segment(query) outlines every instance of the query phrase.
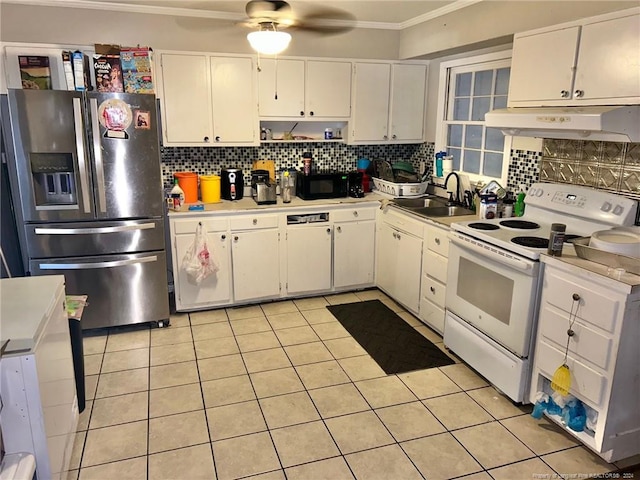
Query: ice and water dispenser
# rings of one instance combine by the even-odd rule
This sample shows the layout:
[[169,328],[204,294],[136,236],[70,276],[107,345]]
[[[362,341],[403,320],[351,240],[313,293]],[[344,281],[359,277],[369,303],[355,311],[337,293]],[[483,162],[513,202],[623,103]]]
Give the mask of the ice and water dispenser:
[[72,205],[77,203],[77,193],[73,157],[71,153],[31,153],[30,159],[36,205],[38,206],[55,205]]

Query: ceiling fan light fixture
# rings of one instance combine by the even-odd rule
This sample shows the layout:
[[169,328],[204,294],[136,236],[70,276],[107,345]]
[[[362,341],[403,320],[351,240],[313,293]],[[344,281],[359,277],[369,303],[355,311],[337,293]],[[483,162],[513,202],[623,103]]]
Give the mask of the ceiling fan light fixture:
[[275,25],[272,24],[268,26],[261,25],[259,31],[252,32],[247,35],[247,38],[252,48],[259,53],[267,55],[272,55],[279,54],[287,48],[291,40],[291,35],[285,32],[277,31]]

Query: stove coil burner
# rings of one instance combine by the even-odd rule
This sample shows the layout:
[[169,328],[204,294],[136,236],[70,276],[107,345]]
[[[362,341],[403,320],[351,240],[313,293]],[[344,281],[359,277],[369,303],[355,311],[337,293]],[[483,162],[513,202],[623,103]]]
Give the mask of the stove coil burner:
[[531,248],[548,248],[549,240],[545,238],[530,236],[519,236],[511,239],[511,242],[520,245]]
[[525,229],[527,230],[532,229],[536,229],[540,227],[540,225],[534,222],[527,221],[523,220],[505,220],[498,223],[503,226],[508,228],[519,229]]
[[500,228],[498,225],[486,223],[479,222],[476,222],[468,224],[468,227],[475,229],[488,231],[491,230],[497,230]]

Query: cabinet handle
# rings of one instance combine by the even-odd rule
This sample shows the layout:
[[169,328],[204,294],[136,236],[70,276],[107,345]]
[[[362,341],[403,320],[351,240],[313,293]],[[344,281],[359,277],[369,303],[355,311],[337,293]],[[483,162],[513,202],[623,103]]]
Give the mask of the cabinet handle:
[[222,235],[221,236],[221,240],[226,240],[226,235],[224,234]]
[[338,232],[341,232],[341,226],[338,226],[337,229]]
[[397,239],[400,240],[401,238],[401,236],[398,232],[397,237]]
[[314,116],[314,112],[312,110],[310,113],[310,116]]
[[575,90],[574,95],[576,98],[580,98],[584,96],[584,91],[582,90]]
[[435,289],[432,285],[430,288],[430,291],[435,294]]
[[395,232],[392,233],[393,238],[397,238],[397,233]]
[[254,224],[252,225],[257,225],[258,221],[258,220],[254,218],[252,222]]
[[354,211],[353,214],[356,218],[358,215],[358,211]]
[[388,140],[388,136],[386,135],[384,135],[383,138],[383,140]]
[[234,241],[236,241],[237,242],[239,238],[238,236],[234,236]]
[[215,139],[216,142],[220,142],[221,139],[220,136],[216,136]]
[[205,136],[203,140],[204,140],[205,143],[209,143],[210,140],[208,136]]
[[570,94],[569,91],[565,90],[561,90],[561,94],[560,92],[561,98],[568,98]]
[[440,245],[441,242],[439,238],[437,236],[434,240],[436,244],[436,245]]
[[578,293],[574,293],[572,296],[573,301],[579,301],[581,298],[579,294]]
[[300,111],[300,116],[304,116],[304,111]]
[[329,235],[331,233],[331,229],[329,228],[327,228],[326,231]]
[[393,134],[392,137],[392,139],[396,139],[397,137],[397,135]]

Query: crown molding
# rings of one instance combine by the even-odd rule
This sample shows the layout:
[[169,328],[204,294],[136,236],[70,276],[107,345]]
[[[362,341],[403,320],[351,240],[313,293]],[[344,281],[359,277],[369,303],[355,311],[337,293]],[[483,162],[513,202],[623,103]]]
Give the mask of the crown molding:
[[[246,15],[227,12],[205,10],[173,7],[168,7],[87,0],[0,0],[0,3],[17,4],[32,6],[55,7],[89,9],[107,11],[116,11],[128,13],[134,13],[164,15],[215,19],[239,22],[247,20]],[[363,29],[401,30],[450,13],[480,2],[481,0],[459,0],[451,4],[400,23],[332,20],[328,19],[321,23],[328,26],[344,26]]]

